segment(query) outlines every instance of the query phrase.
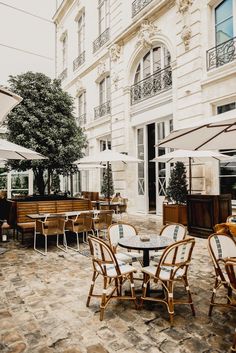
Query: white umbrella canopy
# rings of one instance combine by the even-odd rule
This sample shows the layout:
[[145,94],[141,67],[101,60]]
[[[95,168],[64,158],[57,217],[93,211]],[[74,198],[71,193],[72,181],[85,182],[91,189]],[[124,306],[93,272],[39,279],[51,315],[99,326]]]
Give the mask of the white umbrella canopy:
[[77,165],[79,170],[81,171],[85,170],[98,169],[103,169],[107,167],[105,165],[97,164],[79,164]]
[[106,150],[96,153],[91,156],[87,156],[76,161],[75,163],[80,164],[102,163],[121,162],[127,163],[128,162],[141,162],[141,160],[131,156],[122,153],[116,152],[112,150],[106,149]]
[[91,156],[87,156],[76,161],[75,163],[80,164],[106,163],[107,167],[108,185],[108,203],[110,203],[110,197],[109,193],[110,189],[109,187],[110,179],[109,167],[110,163],[115,162],[122,162],[126,163],[135,162],[141,162],[141,160],[135,157],[129,156],[125,154],[113,151],[113,150],[106,149],[106,150],[96,153],[95,154]]
[[232,161],[233,157],[228,155],[222,154],[216,151],[205,151],[200,150],[195,151],[189,150],[176,150],[171,152],[170,152],[155,158],[150,161],[157,162],[167,162],[165,163],[181,161],[190,163],[189,164],[189,192],[191,195],[192,189],[192,162],[196,161],[209,161],[213,159],[220,161],[224,160],[227,161]]
[[19,96],[2,87],[0,87],[0,122],[3,121],[7,114],[18,104],[22,101],[22,98]]
[[25,160],[38,160],[45,159],[47,158],[42,155],[32,150],[8,141],[4,139],[0,139],[0,159],[9,160]]
[[174,131],[165,138],[159,143],[159,146],[164,147],[168,147],[181,149],[200,150],[205,150],[236,149],[236,110],[233,110],[224,114],[224,119],[220,115],[211,117],[211,118],[205,120],[205,123],[201,125],[193,125],[186,128]]

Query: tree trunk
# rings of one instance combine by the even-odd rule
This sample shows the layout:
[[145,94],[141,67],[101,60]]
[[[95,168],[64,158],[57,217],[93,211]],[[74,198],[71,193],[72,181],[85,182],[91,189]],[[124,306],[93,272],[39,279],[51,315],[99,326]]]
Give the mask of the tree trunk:
[[38,191],[40,195],[44,195],[45,193],[45,187],[44,176],[43,178],[44,174],[44,169],[42,168],[36,168],[38,169],[34,170],[35,180]]
[[48,169],[48,179],[47,183],[48,195],[50,195],[51,191],[51,171],[49,167]]

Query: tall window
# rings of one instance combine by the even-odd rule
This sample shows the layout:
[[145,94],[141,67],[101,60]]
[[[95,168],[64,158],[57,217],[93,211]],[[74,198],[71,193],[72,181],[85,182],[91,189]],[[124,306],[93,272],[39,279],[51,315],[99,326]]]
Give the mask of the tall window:
[[232,38],[233,36],[233,1],[231,0],[223,0],[215,9],[215,29],[216,45],[218,45]]
[[[220,193],[224,194],[227,193],[232,195],[232,200],[236,201],[236,162],[221,162],[220,165]],[[217,107],[217,113],[220,114],[226,112],[230,110],[236,109],[236,102],[233,102],[228,104],[222,105]],[[235,156],[236,156],[236,149],[232,150],[221,150],[221,152],[223,152],[228,155]]]
[[110,101],[110,76],[106,76],[99,84],[99,104],[101,105],[105,103],[106,102]]
[[79,95],[78,100],[78,115],[79,117],[85,114],[86,114],[86,92],[83,92],[83,93]]
[[138,195],[144,195],[145,191],[144,172],[144,128],[141,128],[137,130],[137,152],[138,158],[142,160],[142,162],[138,163]]
[[82,54],[84,50],[85,38],[85,14],[83,13],[78,20],[78,55]]
[[67,68],[67,53],[68,41],[67,34],[65,34],[62,40],[62,67],[63,69]]
[[163,69],[169,66],[171,61],[171,57],[169,52],[166,47],[162,46],[158,46],[158,47],[153,48],[142,58],[137,67],[134,79],[134,83],[136,83]]
[[98,3],[98,17],[99,31],[99,35],[103,33],[109,26],[109,0],[99,0]]

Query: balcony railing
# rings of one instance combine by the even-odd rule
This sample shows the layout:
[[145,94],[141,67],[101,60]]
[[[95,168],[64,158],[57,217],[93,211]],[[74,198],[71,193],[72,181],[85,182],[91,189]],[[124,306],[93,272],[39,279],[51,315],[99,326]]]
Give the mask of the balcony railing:
[[58,77],[58,79],[60,79],[62,81],[66,79],[67,77],[67,69],[68,68],[64,69]]
[[135,0],[132,4],[132,17],[136,16],[140,11],[150,3],[154,0]]
[[86,123],[86,113],[82,114],[77,118],[78,124],[80,126],[84,126]]
[[107,28],[93,43],[93,52],[95,52],[103,46],[109,39],[109,28]]
[[85,62],[85,51],[83,51],[73,62],[73,71],[74,71],[81,65]]
[[94,109],[94,118],[96,119],[104,116],[111,113],[111,108],[110,101],[108,101],[95,108]]
[[162,70],[161,70],[137,83],[131,86],[131,103],[132,105],[149,98],[159,94],[171,88],[172,86],[172,71],[170,66],[169,66]]
[[207,70],[210,70],[219,67],[235,60],[236,58],[236,37],[233,38],[208,50],[207,53]]

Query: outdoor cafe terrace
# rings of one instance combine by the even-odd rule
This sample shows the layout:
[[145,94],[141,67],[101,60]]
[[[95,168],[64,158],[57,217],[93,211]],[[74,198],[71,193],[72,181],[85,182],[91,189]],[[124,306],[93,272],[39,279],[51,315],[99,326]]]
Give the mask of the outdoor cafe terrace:
[[[32,237],[26,237],[23,245],[20,241],[11,240],[3,245],[9,250],[0,256],[0,352],[5,353],[51,353],[55,352],[74,353],[140,353],[144,352],[155,353],[188,353],[192,352],[205,353],[225,353],[230,351],[235,323],[234,313],[232,309],[215,307],[211,317],[208,316],[209,305],[214,281],[214,269],[208,252],[206,239],[197,238],[194,250],[188,278],[196,313],[193,317],[189,305],[175,305],[174,324],[171,328],[167,309],[164,305],[151,303],[144,303],[143,308],[136,310],[134,304],[130,301],[111,301],[106,308],[103,322],[99,320],[100,311],[98,298],[91,298],[90,307],[85,307],[92,276],[92,263],[87,244],[81,244],[81,253],[70,250],[66,252],[57,249],[54,242],[49,248],[48,256],[42,256],[33,250]],[[162,220],[155,216],[128,215],[124,214],[123,220],[136,226],[140,234],[158,234],[162,227]],[[178,295],[184,295],[184,287],[176,285]],[[141,280],[135,280],[135,288],[141,288]],[[137,268],[141,267],[139,263],[134,263]]]

